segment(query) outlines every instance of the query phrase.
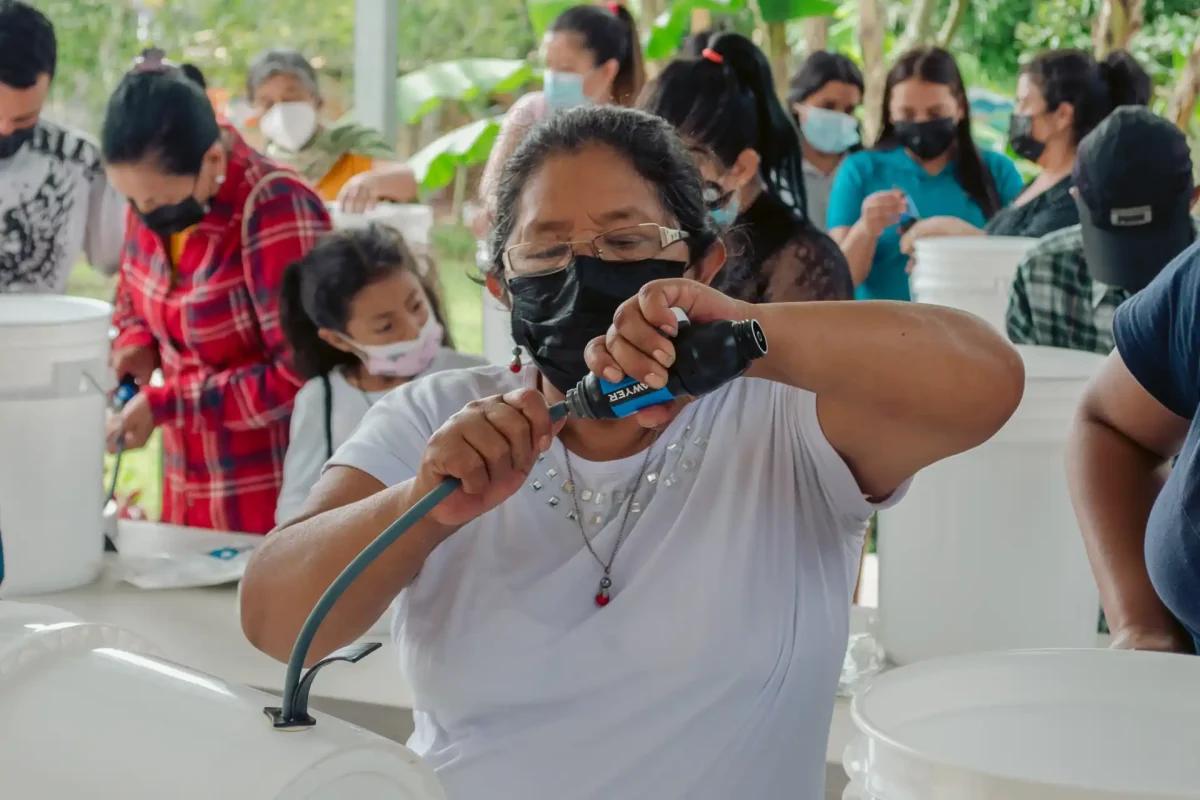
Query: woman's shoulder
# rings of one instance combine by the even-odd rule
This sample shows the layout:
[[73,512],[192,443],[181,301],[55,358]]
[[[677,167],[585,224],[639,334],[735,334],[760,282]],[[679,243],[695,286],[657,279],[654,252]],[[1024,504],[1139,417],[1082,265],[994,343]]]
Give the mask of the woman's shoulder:
[[411,381],[386,394],[375,406],[385,408],[397,415],[419,418],[430,426],[430,432],[471,401],[502,394],[531,385],[529,369],[515,375],[508,366],[486,365],[467,367],[448,366],[436,371],[428,372],[418,380]]
[[981,158],[984,164],[993,175],[1006,177],[1014,174],[1020,176],[1014,161],[1010,157],[1003,153],[995,150],[981,148],[980,151]]
[[547,108],[543,91],[534,91],[521,96],[515,101],[506,114],[505,119],[508,124],[519,127],[529,127],[540,121],[545,116]]
[[481,356],[460,352],[448,347],[441,347],[425,374],[451,370],[468,369],[485,366],[489,363]]

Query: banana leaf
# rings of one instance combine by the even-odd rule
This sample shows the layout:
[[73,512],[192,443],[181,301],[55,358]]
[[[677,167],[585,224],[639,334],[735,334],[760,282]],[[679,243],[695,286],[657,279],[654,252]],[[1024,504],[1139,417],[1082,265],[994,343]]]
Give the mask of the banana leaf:
[[715,14],[735,14],[746,7],[746,0],[676,0],[670,4],[670,8],[653,21],[644,43],[645,59],[650,60],[658,60],[675,56],[690,27],[691,16],[694,11],[709,11]]
[[557,16],[570,7],[580,4],[586,0],[525,0],[526,12],[536,35],[540,39]]
[[486,162],[498,134],[502,117],[495,117],[476,121],[443,135],[413,155],[407,163],[414,171],[415,177],[423,191],[435,191],[451,184],[460,168],[466,167]]
[[515,91],[538,78],[532,66],[524,60],[476,58],[436,63],[406,74],[397,80],[397,116],[402,125],[414,124],[444,102],[453,101],[469,103],[485,98],[489,94]]
[[758,0],[759,11],[763,22],[770,24],[775,23],[782,23],[812,17],[832,16],[837,12],[839,3],[834,0]]

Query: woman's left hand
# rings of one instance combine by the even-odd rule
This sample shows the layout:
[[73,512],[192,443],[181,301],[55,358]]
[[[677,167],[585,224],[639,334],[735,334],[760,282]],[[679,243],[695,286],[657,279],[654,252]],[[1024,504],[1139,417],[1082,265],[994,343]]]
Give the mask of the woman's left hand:
[[678,330],[678,321],[672,309],[680,308],[691,322],[700,323],[718,320],[742,320],[749,316],[747,305],[731,298],[708,285],[687,279],[670,279],[650,282],[638,294],[620,306],[606,335],[592,340],[585,351],[585,358],[592,372],[614,383],[627,376],[658,389],[666,384],[668,368],[674,363],[675,353],[672,339]]
[[408,203],[418,199],[418,187],[414,174],[410,168],[403,164],[394,164],[374,169],[355,176],[345,184],[339,193],[337,201],[341,209],[348,213],[363,213],[383,202]]
[[145,446],[155,427],[152,411],[146,395],[139,393],[128,402],[120,413],[115,415],[109,420],[107,434],[109,452],[115,452],[118,445],[123,441],[125,450],[137,449]]

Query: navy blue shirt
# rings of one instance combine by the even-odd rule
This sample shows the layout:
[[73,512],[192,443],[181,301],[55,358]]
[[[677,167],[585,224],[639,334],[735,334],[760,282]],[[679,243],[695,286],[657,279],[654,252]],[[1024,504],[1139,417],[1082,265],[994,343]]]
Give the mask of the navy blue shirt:
[[1145,550],[1148,570],[1153,586],[1166,606],[1190,632],[1200,648],[1200,458],[1200,365],[1200,242],[1176,258],[1151,285],[1121,306],[1115,316],[1113,330],[1116,345],[1127,368],[1145,390],[1171,412],[1192,422],[1187,437],[1169,478],[1154,505],[1147,524]]

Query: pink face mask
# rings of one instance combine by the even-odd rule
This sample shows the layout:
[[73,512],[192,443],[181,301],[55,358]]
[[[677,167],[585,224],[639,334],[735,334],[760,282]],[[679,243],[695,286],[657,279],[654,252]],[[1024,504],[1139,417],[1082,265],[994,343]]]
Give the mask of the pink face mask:
[[391,343],[386,345],[367,345],[354,342],[353,346],[359,351],[359,356],[370,374],[380,377],[399,377],[410,378],[421,374],[428,368],[438,353],[443,337],[443,329],[431,313],[416,339]]

